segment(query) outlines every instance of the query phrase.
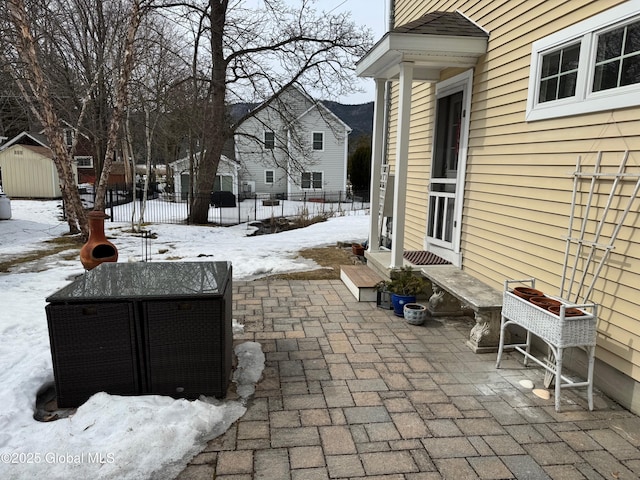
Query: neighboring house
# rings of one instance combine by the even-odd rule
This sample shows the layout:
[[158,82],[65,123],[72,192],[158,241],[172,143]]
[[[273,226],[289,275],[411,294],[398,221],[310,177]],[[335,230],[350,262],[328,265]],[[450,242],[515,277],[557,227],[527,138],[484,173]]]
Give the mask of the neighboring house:
[[[640,1],[557,1],[397,0],[393,3],[394,27],[356,64],[357,75],[376,79],[372,174],[372,210],[368,259],[371,265],[387,269],[402,266],[404,251],[430,251],[490,286],[502,291],[504,279],[537,278],[537,288],[556,295],[560,291],[574,180],[578,155],[586,171],[593,172],[600,151],[604,152],[600,168],[609,174],[609,182],[595,190],[593,213],[603,212],[612,181],[625,151],[630,151],[625,171],[640,174]],[[599,304],[595,384],[630,410],[640,413],[640,240],[635,227],[639,220],[637,201],[621,228],[609,260],[596,281],[590,299]],[[585,214],[589,200],[585,193],[577,195],[578,214]],[[385,191],[392,196],[391,206],[383,216],[376,215],[385,199]],[[579,351],[564,360],[579,369],[584,360]],[[385,217],[391,217],[388,231],[390,251],[384,249]],[[618,221],[604,224],[605,237],[610,238]],[[615,211],[621,212],[626,204],[614,198]],[[384,165],[388,159],[390,175],[388,189]],[[591,180],[575,180],[588,189]],[[635,178],[624,192],[633,190]],[[389,120],[385,122],[387,97]]]
[[[47,139],[42,133],[23,132],[0,146],[0,166],[3,176],[3,184],[6,194],[17,197],[50,198],[61,198],[59,180]],[[77,143],[73,169],[78,184],[95,182],[95,176],[92,151],[88,140],[83,134]],[[65,132],[65,138],[68,148],[73,143],[72,131],[69,127]]]
[[[238,195],[239,173],[240,168],[238,163],[222,154],[219,164],[214,184],[213,192],[224,191],[232,192],[236,196]],[[169,170],[173,184],[173,192],[177,199],[185,201],[189,198],[190,185],[191,158],[187,156],[173,162],[169,163]],[[194,157],[196,164],[200,155],[198,152]]]
[[256,114],[242,123],[237,130],[235,138],[236,159],[242,164],[241,188],[244,194],[269,194],[273,196],[295,195],[306,192],[318,195],[329,192],[343,192],[347,187],[348,135],[352,129],[321,103],[315,101],[299,89],[291,87],[269,103],[258,106]]

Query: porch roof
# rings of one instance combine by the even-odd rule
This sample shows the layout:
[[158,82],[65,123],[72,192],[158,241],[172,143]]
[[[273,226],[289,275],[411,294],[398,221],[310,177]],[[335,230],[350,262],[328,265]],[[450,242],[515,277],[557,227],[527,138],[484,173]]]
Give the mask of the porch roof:
[[398,78],[402,61],[414,63],[414,80],[438,82],[441,70],[451,67],[469,68],[475,65],[479,57],[486,53],[489,33],[458,12],[431,12],[409,23],[396,27],[385,34],[382,38],[356,65],[356,72],[359,77],[379,78],[389,80]]

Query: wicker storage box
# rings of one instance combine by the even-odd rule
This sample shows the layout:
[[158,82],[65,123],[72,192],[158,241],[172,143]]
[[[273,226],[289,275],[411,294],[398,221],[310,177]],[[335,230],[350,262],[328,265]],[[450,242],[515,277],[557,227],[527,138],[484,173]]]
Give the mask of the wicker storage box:
[[144,314],[143,331],[145,338],[144,350],[147,383],[147,389],[149,393],[196,399],[201,395],[212,396],[221,398],[225,396],[230,375],[232,358],[231,292],[228,288],[223,299],[200,300],[194,299],[178,302],[169,300],[143,303]]
[[133,263],[103,263],[46,299],[50,304],[46,306],[58,407],[77,407],[97,392],[125,395],[157,394],[196,399],[201,395],[225,397],[232,367],[232,268],[229,262],[137,262]]
[[136,395],[142,393],[138,368],[138,353],[135,329],[135,315],[131,303],[82,303],[69,305],[50,305],[46,306],[58,407],[63,408],[79,406],[95,393],[99,391],[122,395]]

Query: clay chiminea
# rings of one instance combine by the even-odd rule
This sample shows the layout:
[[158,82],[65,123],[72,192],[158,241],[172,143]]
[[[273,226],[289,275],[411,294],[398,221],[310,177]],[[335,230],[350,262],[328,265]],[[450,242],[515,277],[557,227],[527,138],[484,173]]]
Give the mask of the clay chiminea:
[[89,237],[87,241],[80,250],[80,260],[86,270],[90,270],[104,262],[116,262],[118,258],[118,251],[114,244],[107,240],[104,231],[104,219],[108,217],[103,211],[92,211],[88,214],[89,230]]

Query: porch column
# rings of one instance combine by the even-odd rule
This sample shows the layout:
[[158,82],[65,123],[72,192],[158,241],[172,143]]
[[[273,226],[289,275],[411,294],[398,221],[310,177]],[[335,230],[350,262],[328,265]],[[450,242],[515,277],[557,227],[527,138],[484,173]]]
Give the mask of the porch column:
[[391,255],[391,268],[401,268],[403,263],[406,198],[406,193],[408,162],[408,150],[413,76],[413,62],[400,62],[398,128],[396,154],[394,172],[395,178],[394,187],[393,221],[393,237]]
[[380,251],[380,223],[381,219],[380,214],[382,208],[380,195],[381,167],[383,158],[384,130],[385,98],[385,79],[375,78],[375,97],[373,123],[372,156],[371,162],[370,221],[368,252]]

